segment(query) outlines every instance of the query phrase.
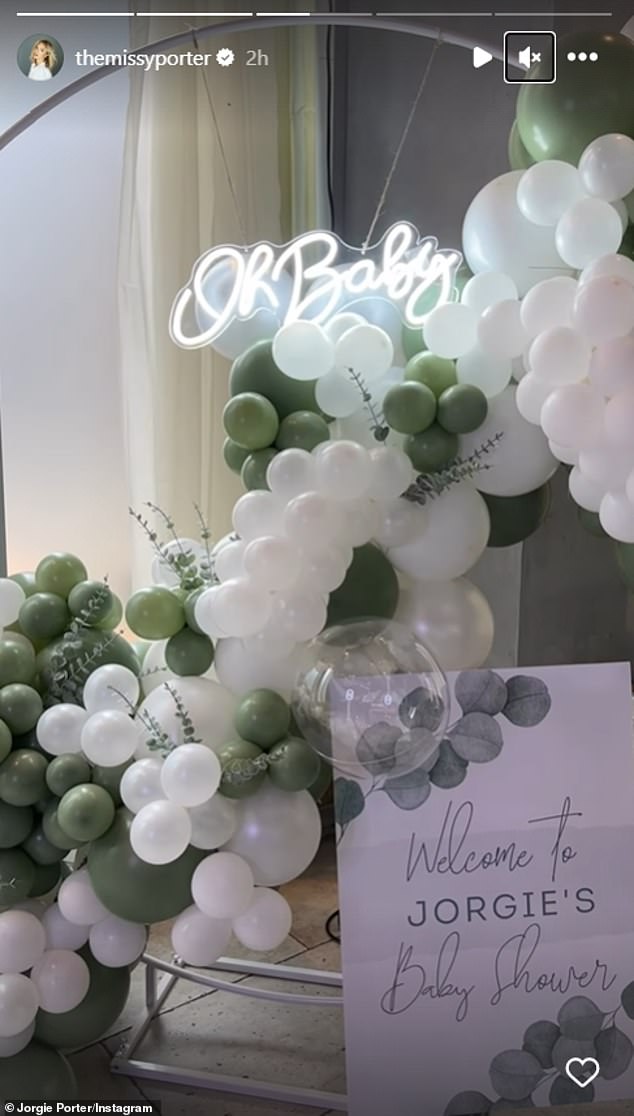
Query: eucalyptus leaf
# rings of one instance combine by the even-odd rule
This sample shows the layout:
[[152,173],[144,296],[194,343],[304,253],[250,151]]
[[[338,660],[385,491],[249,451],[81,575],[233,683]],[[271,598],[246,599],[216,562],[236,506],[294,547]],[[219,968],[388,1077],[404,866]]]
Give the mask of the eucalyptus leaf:
[[428,730],[420,728],[401,735],[394,748],[394,766],[390,774],[391,778],[411,770],[413,766],[420,767],[429,773],[438,758],[439,748],[435,736]]
[[363,732],[357,744],[356,753],[359,761],[371,774],[386,774],[394,769],[396,759],[395,754],[397,743],[401,737],[401,729],[386,722],[377,722]]
[[571,998],[562,1005],[558,1013],[558,1022],[563,1036],[570,1039],[579,1040],[593,1040],[601,1029],[605,1018],[604,1014],[592,1000],[584,996],[577,996]]
[[462,759],[453,748],[450,740],[445,738],[440,743],[437,759],[430,772],[430,779],[433,785],[443,789],[452,789],[460,785],[465,779],[468,768],[468,762]]
[[516,675],[506,680],[508,697],[502,713],[510,722],[519,727],[535,727],[546,717],[551,707],[552,701],[548,688],[542,680],[534,676]]
[[353,780],[339,777],[334,780],[334,797],[335,815],[339,826],[343,829],[363,812],[365,801],[362,791],[358,783]]
[[491,1109],[492,1102],[482,1093],[475,1091],[464,1091],[454,1096],[445,1109],[443,1116],[487,1116]]
[[465,761],[479,763],[489,762],[498,756],[503,746],[503,736],[499,725],[495,719],[488,714],[473,712],[465,715],[459,720],[451,731],[449,738],[454,751]]
[[456,679],[454,691],[455,697],[462,709],[463,713],[476,712],[486,713],[493,716],[501,712],[506,704],[508,695],[505,682],[498,674],[491,670],[471,670],[461,672]]
[[600,1065],[600,1076],[608,1081],[620,1076],[628,1069],[634,1053],[634,1049],[630,1040],[627,1035],[614,1025],[602,1030],[595,1039],[596,1055]]
[[519,1101],[528,1098],[540,1082],[543,1075],[543,1069],[535,1057],[527,1051],[519,1050],[507,1050],[495,1056],[490,1065],[489,1074],[493,1087],[500,1097],[514,1101]]
[[402,699],[399,708],[399,715],[403,724],[407,729],[422,728],[433,732],[437,731],[442,722],[445,711],[444,703],[440,698],[425,687],[421,686],[414,689]]
[[425,802],[431,792],[431,786],[428,774],[423,767],[419,767],[415,770],[386,781],[381,789],[386,793],[394,804],[401,809],[408,810],[416,809]]
[[561,1034],[559,1026],[551,1021],[541,1020],[530,1025],[524,1033],[523,1048],[535,1056],[545,1070],[553,1067],[552,1055],[554,1046]]
[[562,1035],[554,1045],[552,1053],[553,1065],[564,1076],[566,1065],[571,1058],[578,1058],[582,1060],[596,1057],[596,1052],[594,1040],[588,1039],[584,1040],[569,1038]]
[[584,1087],[580,1087],[566,1076],[559,1076],[554,1079],[549,1092],[549,1100],[552,1106],[575,1104],[585,1104],[594,1101],[595,1090],[592,1082]]
[[634,980],[626,986],[621,995],[621,1003],[625,1012],[630,1019],[634,1019]]

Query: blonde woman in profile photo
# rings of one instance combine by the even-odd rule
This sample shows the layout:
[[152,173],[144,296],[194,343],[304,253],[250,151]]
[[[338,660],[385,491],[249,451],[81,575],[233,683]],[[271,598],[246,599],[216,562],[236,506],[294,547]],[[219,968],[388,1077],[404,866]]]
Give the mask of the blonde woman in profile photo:
[[30,79],[38,81],[47,80],[52,78],[57,59],[55,49],[52,43],[46,39],[40,39],[33,46],[30,55],[31,66],[28,75]]

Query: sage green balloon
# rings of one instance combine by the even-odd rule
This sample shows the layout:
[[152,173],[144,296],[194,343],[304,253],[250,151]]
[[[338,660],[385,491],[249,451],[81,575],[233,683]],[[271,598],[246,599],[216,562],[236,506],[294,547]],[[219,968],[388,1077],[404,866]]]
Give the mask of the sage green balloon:
[[34,865],[34,880],[31,888],[29,892],[29,898],[35,898],[47,895],[61,882],[65,875],[64,869],[67,867],[63,862],[59,861],[55,863],[46,865]]
[[13,848],[22,844],[28,837],[33,827],[34,821],[34,814],[31,807],[16,807],[0,801],[0,849]]
[[33,1039],[22,1051],[15,1055],[2,1059],[2,1070],[1,1085],[3,1098],[19,1098],[31,1102],[75,1101],[78,1095],[75,1075],[69,1063],[58,1051]]
[[0,720],[0,764],[2,764],[11,751],[13,742],[12,735],[5,721]]
[[224,796],[233,799],[241,799],[253,795],[263,783],[266,777],[266,769],[261,770],[254,768],[248,772],[248,762],[257,759],[262,753],[262,749],[247,740],[235,740],[226,744],[217,752],[223,771],[219,791]]
[[45,774],[47,786],[52,793],[60,798],[71,788],[81,783],[89,782],[91,778],[91,767],[81,754],[75,753],[67,753],[51,759]]
[[328,606],[327,627],[365,618],[393,618],[398,603],[399,585],[395,570],[382,550],[372,543],[354,549],[352,562],[348,569],[343,584],[330,595]]
[[[22,848],[12,848],[10,849],[0,849],[0,908],[12,906],[28,897],[35,880],[35,864]],[[0,1083],[4,1083],[0,1077]]]
[[286,701],[276,691],[261,688],[250,691],[241,698],[234,717],[234,727],[241,738],[266,750],[289,734],[291,715],[290,709]]
[[71,591],[68,598],[68,606],[72,615],[76,617],[80,616],[84,622],[91,626],[107,617],[114,603],[114,598],[109,586],[103,582],[88,580],[77,583]]
[[533,159],[523,144],[519,131],[517,121],[514,121],[509,136],[507,148],[509,165],[512,171],[526,170],[535,164],[535,159]]
[[32,749],[18,749],[10,754],[0,767],[0,798],[9,805],[22,806],[32,806],[41,799],[48,797],[48,789],[46,785],[45,776],[48,763],[46,758],[40,753]]
[[329,440],[330,435],[327,423],[321,416],[308,411],[297,411],[288,415],[281,421],[276,441],[276,447],[280,450],[292,448],[301,448],[309,452],[319,444]]
[[223,425],[228,436],[239,445],[251,451],[267,447],[273,443],[278,432],[279,418],[274,406],[266,397],[256,392],[245,392],[230,399],[223,410]]
[[120,783],[124,772],[135,762],[134,757],[119,765],[111,766],[104,766],[96,765],[92,767],[91,775],[93,783],[108,792],[116,808],[120,807],[122,803],[120,795]]
[[32,647],[25,642],[15,642],[11,639],[1,638],[0,643],[0,688],[11,683],[19,683],[32,684],[35,674],[35,653]]
[[270,749],[269,756],[272,762],[268,769],[269,778],[277,787],[288,792],[296,792],[310,788],[320,774],[320,760],[318,754],[302,739],[289,737],[276,744]]
[[54,552],[44,557],[37,566],[35,573],[35,578],[38,591],[57,594],[66,599],[74,586],[80,582],[86,580],[88,576],[85,566],[77,556],[64,552]]
[[12,734],[19,735],[29,732],[35,727],[43,711],[43,704],[40,694],[31,686],[21,683],[12,683],[0,688],[0,717],[5,722]]
[[[542,84],[531,81],[521,84],[517,104],[517,120],[520,137],[527,151],[537,161],[556,159],[577,164],[585,148],[596,138],[607,133],[621,133],[634,138],[634,98],[632,94],[632,75],[634,71],[634,42],[624,35],[589,31],[581,31],[557,38],[557,81],[551,84]],[[596,52],[599,57],[596,63],[570,63],[565,59],[569,51]],[[541,67],[535,67],[534,76],[539,77],[546,65],[545,60]]]
[[630,544],[621,542],[616,542],[615,547],[616,557],[619,570],[622,580],[630,591],[634,592],[634,544]]
[[432,391],[437,400],[447,388],[457,384],[457,375],[454,361],[425,352],[413,356],[405,366],[404,375],[404,381],[414,381],[424,385]]
[[223,448],[223,456],[226,464],[232,472],[239,474],[245,461],[250,455],[250,450],[240,445],[232,439],[228,437],[224,439]]
[[474,385],[466,384],[457,384],[447,389],[439,396],[437,423],[450,434],[465,434],[477,430],[485,420],[488,412],[488,404],[487,399],[483,392]]
[[20,572],[15,574],[9,575],[9,579],[15,581],[23,590],[26,597],[30,596],[37,591],[37,586],[34,572],[28,571],[30,572]]
[[68,1050],[93,1044],[112,1028],[124,1009],[130,990],[130,972],[128,967],[107,967],[100,964],[93,956],[87,945],[78,952],[88,966],[90,973],[90,985],[85,997],[77,1007],[65,1013],[50,1013],[41,1009],[37,1012],[35,1037],[49,1046]]
[[128,810],[121,809],[116,812],[114,822],[106,834],[89,845],[87,862],[90,878],[96,894],[109,911],[121,918],[144,924],[163,921],[175,917],[192,903],[191,888],[191,877],[198,864],[208,853],[190,846],[181,856],[171,863],[159,866],[148,864],[138,858],[131,848],[129,832],[133,816]]
[[491,527],[487,546],[495,548],[512,546],[526,539],[540,527],[547,515],[551,505],[551,487],[548,483],[533,491],[519,496],[503,497],[482,494],[489,511]]
[[207,635],[198,634],[185,626],[179,633],[169,639],[165,648],[165,660],[168,667],[173,673],[182,676],[195,676],[203,675],[211,667],[214,656],[214,645]]
[[115,805],[108,791],[94,783],[76,785],[66,792],[60,801],[57,810],[57,819],[60,826],[73,840],[79,843],[85,843],[95,840],[104,835],[113,823],[115,815]]
[[77,662],[89,657],[91,673],[100,666],[112,663],[125,666],[138,676],[141,668],[132,644],[116,633],[105,633],[88,628],[74,636],[71,644],[66,644],[62,639],[51,643],[38,654],[36,661],[40,691],[45,696],[50,692],[54,684],[54,676],[59,668],[56,664],[57,655],[62,654],[70,674],[84,680],[85,672]]
[[429,387],[419,382],[412,380],[389,388],[383,400],[383,411],[386,423],[394,430],[403,434],[414,434],[426,430],[434,420],[437,408],[435,395]]
[[78,847],[82,842],[78,840],[74,840],[61,826],[58,819],[58,811],[59,801],[53,798],[49,803],[42,817],[42,829],[45,837],[52,845],[67,852],[72,848]]
[[31,833],[22,846],[23,851],[28,855],[35,865],[48,866],[60,862],[66,855],[68,848],[61,848],[57,845],[52,844],[47,838],[41,823]]
[[112,604],[110,610],[104,618],[94,623],[93,627],[100,631],[113,631],[121,622],[123,615],[123,606],[122,602],[118,596],[111,592],[112,600]]
[[321,414],[315,399],[315,381],[300,381],[289,378],[277,367],[272,355],[272,342],[264,340],[256,343],[235,361],[230,374],[230,390],[232,397],[244,392],[257,392],[265,396],[272,404],[281,419],[296,411],[310,411]]
[[61,635],[66,629],[70,621],[70,613],[65,599],[58,594],[47,592],[38,592],[27,598],[21,606],[18,619],[22,631],[30,639],[41,641],[47,641]]
[[154,586],[139,590],[129,600],[126,607],[126,620],[132,631],[143,639],[156,640],[168,639],[183,628],[185,621],[183,606],[175,594],[165,587]]
[[276,449],[267,448],[255,451],[246,458],[241,469],[241,479],[245,487],[249,490],[268,490],[266,475],[269,464],[277,454]]
[[193,590],[188,594],[183,603],[185,618],[187,627],[200,636],[205,634],[199,626],[195,617],[195,611],[196,605],[200,596],[205,590],[207,586],[204,586],[199,589]]

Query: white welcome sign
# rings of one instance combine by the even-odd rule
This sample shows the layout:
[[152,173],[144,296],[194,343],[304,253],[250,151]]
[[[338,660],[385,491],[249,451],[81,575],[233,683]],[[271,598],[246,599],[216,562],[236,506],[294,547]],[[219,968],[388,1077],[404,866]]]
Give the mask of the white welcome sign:
[[[629,664],[605,664],[534,669],[466,672],[451,677],[452,711],[442,758],[428,772],[390,778],[388,749],[384,778],[337,779],[339,880],[341,907],[349,1116],[469,1116],[561,1104],[634,1098],[634,775]],[[369,710],[366,681],[347,680],[332,700],[333,732],[340,717],[349,723],[357,700]],[[396,675],[390,681],[392,700],[407,698],[411,724],[412,678]]]
[[236,321],[248,321],[253,315],[264,312],[275,316],[279,326],[304,318],[325,324],[345,300],[349,310],[355,301],[380,297],[399,306],[404,323],[421,327],[433,308],[452,299],[456,272],[463,258],[458,251],[439,249],[436,237],[421,237],[416,228],[406,221],[394,224],[375,247],[352,249],[330,231],[311,231],[280,247],[265,241],[246,249],[233,245],[218,246],[208,251],[196,261],[188,283],[177,294],[172,308],[169,327],[172,339],[183,348],[198,348],[212,343]]

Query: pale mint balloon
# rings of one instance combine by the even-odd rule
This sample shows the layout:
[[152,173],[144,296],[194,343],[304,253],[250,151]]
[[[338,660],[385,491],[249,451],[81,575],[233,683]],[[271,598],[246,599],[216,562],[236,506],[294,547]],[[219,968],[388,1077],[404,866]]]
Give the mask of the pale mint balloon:
[[92,764],[108,767],[119,766],[132,758],[139,745],[139,723],[131,718],[127,713],[117,710],[105,709],[90,715],[83,727],[81,735],[81,748],[84,755]]
[[280,536],[264,536],[249,542],[244,553],[244,570],[251,583],[263,591],[270,590],[281,590],[293,584],[300,572],[300,556],[298,548],[285,538]]
[[78,953],[68,950],[55,950],[46,951],[34,965],[31,971],[30,978],[36,989],[41,1009],[54,1014],[61,1014],[72,1010],[79,1005],[86,995],[90,985],[90,972],[86,963]]
[[401,495],[412,483],[414,472],[410,459],[403,451],[393,446],[381,446],[369,450],[371,476],[370,488],[374,498],[379,501],[392,499]]
[[25,911],[9,910],[0,915],[0,973],[21,973],[30,969],[43,954],[46,946],[46,934],[41,921],[35,916]]
[[519,383],[516,394],[516,405],[521,416],[529,422],[539,426],[542,406],[554,389],[554,385],[550,381],[539,378],[532,373],[528,373]]
[[585,190],[578,169],[560,160],[545,160],[534,165],[524,172],[517,185],[517,202],[519,210],[528,221],[539,226],[554,227],[570,205],[590,191]]
[[87,711],[79,706],[68,703],[61,703],[51,707],[43,712],[36,726],[36,734],[38,742],[45,751],[54,756],[71,753],[79,753],[81,749],[81,738],[83,729],[88,719],[89,715]]
[[335,346],[322,328],[316,322],[299,320],[282,326],[273,339],[272,355],[277,366],[286,375],[293,379],[304,381],[313,381],[328,373],[335,364]]
[[107,917],[110,913],[97,897],[90,880],[87,869],[83,868],[78,871],[74,872],[63,881],[59,890],[57,900],[61,914],[65,919],[73,924],[83,927],[89,926]]
[[130,828],[130,842],[132,849],[139,858],[149,864],[157,865],[171,863],[185,852],[191,836],[191,823],[186,809],[172,802],[159,800],[145,806],[135,815]]
[[288,793],[265,781],[255,794],[241,801],[238,806],[239,816],[238,828],[225,848],[244,858],[250,866],[256,886],[278,887],[301,875],[311,864],[319,848],[322,830],[319,811],[311,795],[306,791]]
[[8,626],[17,621],[20,609],[26,598],[24,591],[18,583],[8,578],[0,578],[0,629]]
[[133,964],[141,957],[147,942],[147,932],[145,926],[110,915],[108,918],[96,924],[91,928],[89,940],[91,952],[96,961],[107,967],[118,968]]
[[504,273],[492,271],[484,271],[471,277],[466,283],[461,296],[461,302],[471,308],[479,315],[491,306],[508,299],[514,300],[518,298],[518,289],[513,279]]
[[273,598],[273,621],[289,639],[300,642],[313,638],[324,627],[327,617],[327,606],[325,600],[313,589],[312,591],[302,585],[283,593],[276,593]]
[[547,437],[558,443],[578,449],[592,448],[601,438],[604,432],[604,417],[606,410],[603,399],[589,384],[577,383],[562,386],[553,391],[544,404],[541,413],[541,425]]
[[315,462],[315,472],[317,489],[322,492],[330,499],[338,501],[348,501],[361,497],[368,492],[371,480],[370,461],[367,450],[355,442],[347,440],[328,443]]
[[215,574],[221,582],[241,576],[244,572],[244,555],[247,544],[241,540],[234,540],[225,544],[217,553],[212,555]]
[[610,398],[605,408],[605,429],[608,435],[616,444],[627,448],[632,446],[632,433],[634,429],[634,385],[630,385]]
[[233,931],[237,939],[245,948],[256,951],[268,952],[279,947],[289,934],[292,924],[292,911],[287,901],[280,893],[269,888],[255,888],[253,901],[248,910],[233,921]]
[[557,250],[565,263],[576,269],[583,269],[600,257],[610,253],[616,253],[622,240],[623,230],[620,216],[609,203],[595,198],[582,198],[567,209],[557,224],[555,238]]
[[271,492],[256,490],[247,493],[240,497],[233,509],[232,523],[235,531],[242,540],[249,541],[262,535],[283,533],[283,516],[284,510],[283,503]]
[[46,937],[46,948],[76,951],[82,948],[88,940],[89,932],[89,926],[74,923],[65,918],[58,904],[54,902],[45,912],[42,919],[42,924]]
[[458,303],[439,306],[430,313],[423,328],[423,336],[428,349],[437,356],[454,359],[462,356],[472,350],[477,343],[478,317],[477,313],[467,305]]
[[19,1053],[26,1048],[34,1035],[35,1027],[35,1019],[24,1031],[7,1038],[0,1037],[0,1058],[9,1058]]
[[579,163],[579,173],[586,193],[609,202],[624,198],[634,189],[634,140],[628,136],[620,134],[608,134],[599,137],[590,143],[583,153]]
[[552,387],[563,384],[575,384],[587,378],[592,354],[591,344],[574,329],[566,326],[557,326],[538,334],[530,349],[529,359],[532,375],[547,382]]
[[0,974],[0,1040],[14,1037],[19,1035],[32,1025],[40,1004],[38,993],[34,983],[28,978],[22,974]]
[[401,590],[395,619],[413,632],[417,640],[433,654],[440,667],[445,670],[463,670],[476,669],[485,663],[491,651],[494,637],[494,619],[488,601],[480,590],[464,577],[448,581],[408,582]]
[[82,698],[84,706],[90,714],[106,710],[117,710],[127,712],[136,706],[140,693],[139,679],[126,667],[116,664],[106,664],[91,673],[85,683]]
[[[341,526],[341,518],[332,499],[316,491],[311,491],[293,498],[288,504],[284,513],[284,527],[287,536],[299,545],[307,545],[315,539],[334,540],[338,537]],[[316,459],[318,464],[323,454]]]
[[598,512],[604,495],[606,491],[605,486],[592,479],[583,472],[576,464],[571,471],[568,481],[570,494],[577,505],[589,511],[596,513]]
[[345,312],[334,315],[329,321],[325,323],[323,327],[326,334],[335,345],[344,333],[355,326],[365,324],[365,320],[360,314],[351,312]]
[[495,304],[484,311],[477,327],[477,338],[479,347],[487,354],[494,358],[511,360],[522,353],[527,343],[528,339],[521,320],[519,301],[507,299]]
[[176,918],[171,931],[171,942],[175,955],[189,965],[201,967],[210,967],[222,956],[226,954],[231,936],[231,921],[211,918],[205,915],[193,904],[184,911]]
[[336,367],[317,382],[315,390],[315,399],[320,408],[327,414],[333,417],[346,417],[358,410],[361,399],[361,392],[359,387],[346,372],[342,367]]
[[509,384],[513,365],[511,359],[494,355],[483,351],[482,347],[476,347],[456,361],[456,373],[458,382],[469,384],[477,387],[489,398],[496,396]]
[[201,744],[187,743],[175,749],[164,759],[161,772],[161,782],[166,798],[170,801],[186,807],[193,807],[201,805],[212,797],[218,788],[222,774],[220,762],[213,751]]
[[426,530],[412,542],[388,549],[388,557],[395,568],[419,580],[441,580],[460,577],[478,561],[487,545],[490,528],[489,516],[485,501],[472,485],[464,482],[451,487],[427,505],[428,516]]
[[595,278],[605,276],[622,279],[634,286],[634,261],[623,255],[616,253],[612,253],[601,257],[586,267],[579,276],[579,282],[580,286]]
[[335,366],[351,370],[368,383],[379,379],[393,366],[394,346],[388,334],[378,326],[370,324],[354,326],[341,335],[335,346]]
[[[472,482],[481,492],[498,496],[516,496],[531,492],[540,487],[552,476],[557,467],[557,462],[549,450],[546,438],[540,429],[525,420],[519,412],[516,402],[516,387],[511,385],[489,402],[487,417],[478,430],[459,438],[459,453],[464,459],[474,453],[481,445],[502,435],[495,446],[486,456],[487,469],[477,472]],[[440,572],[439,577],[451,576]]]
[[427,509],[413,502],[399,498],[378,505],[380,523],[374,537],[380,545],[387,548],[402,546],[412,542],[423,534],[427,527],[428,521]]
[[248,577],[229,579],[221,585],[214,600],[213,615],[220,629],[230,636],[246,638],[260,631],[268,621],[271,615],[271,602],[268,594],[253,584]]
[[119,789],[120,796],[124,804],[132,813],[136,814],[147,804],[165,798],[161,780],[161,773],[164,759],[156,757],[147,757],[136,761],[123,772]]
[[574,303],[573,322],[576,329],[593,345],[599,345],[606,342],[626,337],[634,328],[634,285],[624,279],[606,276],[598,276],[588,280],[580,286]]
[[244,913],[253,901],[254,889],[254,879],[252,871],[245,859],[231,851],[222,851],[205,858],[196,868],[193,874],[191,888],[195,904],[208,918],[233,919]]
[[551,279],[546,279],[536,285],[525,295],[521,305],[521,320],[528,337],[532,339],[544,331],[559,326],[571,326],[574,301],[577,293],[578,285],[576,280],[567,276],[557,276]]
[[[279,453],[272,459],[267,470],[267,483],[271,491],[277,499],[284,503],[296,496],[314,489],[314,456],[304,449],[296,448],[290,448]],[[328,443],[320,443],[317,448],[325,447]]]
[[630,544],[634,543],[634,506],[625,494],[609,492],[603,497],[599,511],[600,522],[607,534],[618,541]]
[[626,447],[613,444],[609,439],[603,438],[597,445],[591,449],[579,451],[579,465],[583,473],[589,478],[603,486],[604,491],[612,490],[617,491],[622,490],[634,464],[634,444]]
[[238,819],[236,802],[218,793],[204,803],[189,810],[189,814],[192,828],[191,845],[196,848],[210,850],[219,848],[229,840],[235,831]]

